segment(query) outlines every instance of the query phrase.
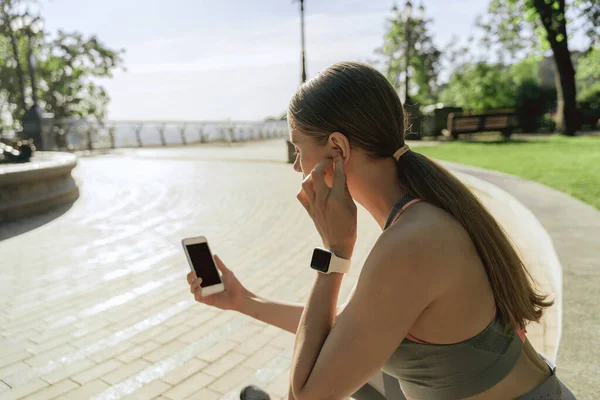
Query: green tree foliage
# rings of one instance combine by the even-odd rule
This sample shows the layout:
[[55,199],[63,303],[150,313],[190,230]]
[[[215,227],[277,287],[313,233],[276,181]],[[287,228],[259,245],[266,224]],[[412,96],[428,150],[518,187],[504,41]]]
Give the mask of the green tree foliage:
[[591,49],[586,55],[579,59],[576,72],[578,101],[594,103],[600,105],[600,45]]
[[380,56],[377,63],[381,64],[381,69],[396,88],[404,89],[407,48],[409,46],[409,56],[408,60],[409,70],[409,95],[413,103],[424,105],[436,102],[438,95],[438,77],[441,53],[434,45],[429,26],[432,20],[425,18],[412,18],[405,21],[401,18],[390,19],[384,39],[383,46],[375,51]]
[[520,128],[525,132],[536,132],[539,128],[542,122],[543,116],[556,105],[556,90],[553,88],[543,87],[534,79],[525,79],[516,86],[515,101],[516,115]]
[[445,87],[440,94],[440,99],[444,104],[461,107],[466,110],[471,111],[482,111],[506,108],[511,108],[515,106],[515,86],[507,67],[501,64],[489,64],[482,61],[473,64],[469,63],[462,65],[453,73]]
[[[512,56],[518,56],[534,51],[543,52],[551,49],[556,64],[557,98],[557,118],[560,129],[567,135],[574,135],[577,125],[575,74],[568,45],[567,24],[571,33],[582,30],[587,36],[592,47],[598,40],[600,32],[598,23],[600,19],[600,3],[596,0],[573,0],[569,2],[565,0],[491,0],[489,12],[479,23],[486,33],[484,45],[489,46],[494,42],[500,44],[503,51],[507,51]],[[574,18],[578,24],[569,23]]]
[[582,127],[588,126],[595,130],[598,125],[600,117],[600,47],[595,47],[585,55],[579,59],[576,76],[577,80],[577,84],[579,108],[579,121]]
[[539,63],[542,58],[535,56],[531,56],[510,66],[509,69],[510,76],[511,76],[514,83],[518,85],[524,82],[531,81],[537,81],[539,73]]
[[[45,112],[51,113],[58,119],[73,117],[100,118],[104,117],[109,98],[105,90],[98,82],[98,78],[111,77],[114,70],[122,64],[122,50],[116,51],[107,47],[94,36],[86,37],[76,32],[70,33],[59,31],[53,34],[44,31],[28,36],[25,27],[14,31],[10,26],[10,22],[17,17],[21,0],[0,0],[0,113],[4,111],[4,115],[0,114],[0,122],[18,128],[25,107],[33,105],[30,74],[27,60],[30,45],[36,63],[34,67],[39,105]],[[12,120],[4,118],[9,113]],[[24,82],[21,89],[20,81]],[[11,35],[14,39],[14,47]]]
[[533,132],[539,128],[543,115],[555,106],[556,96],[555,89],[542,87],[538,81],[539,62],[537,57],[530,57],[520,62],[512,65],[496,64],[489,64],[483,61],[472,63],[465,63],[457,68],[440,95],[441,101],[447,105],[458,106],[466,110],[477,112],[510,108],[515,110],[520,127],[527,132]]

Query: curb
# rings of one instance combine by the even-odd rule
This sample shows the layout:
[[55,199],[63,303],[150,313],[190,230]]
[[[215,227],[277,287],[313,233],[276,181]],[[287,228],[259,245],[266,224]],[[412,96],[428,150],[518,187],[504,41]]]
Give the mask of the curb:
[[77,157],[73,154],[54,152],[38,152],[30,163],[4,166],[0,169],[0,223],[40,213],[74,201],[79,197],[79,190],[75,181],[71,175],[71,171],[77,166]]

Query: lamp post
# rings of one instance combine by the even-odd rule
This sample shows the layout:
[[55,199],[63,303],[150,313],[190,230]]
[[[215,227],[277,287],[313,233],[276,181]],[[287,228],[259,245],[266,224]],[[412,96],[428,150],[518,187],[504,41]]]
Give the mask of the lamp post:
[[[307,77],[306,70],[305,47],[305,42],[304,19],[304,0],[292,0],[293,3],[298,2],[300,3],[300,17],[301,39],[301,65],[302,69],[301,74],[301,84],[305,83]],[[286,140],[287,146],[287,153],[288,163],[294,163],[296,158],[296,154],[294,145],[288,140]]]
[[301,56],[302,68],[301,83],[307,82],[306,81],[307,76],[306,72],[305,49],[305,41],[304,18],[304,0],[296,0],[293,2],[299,2],[300,4],[301,29]]
[[27,37],[28,61],[28,66],[31,83],[32,97],[33,104],[25,113],[22,120],[23,126],[23,135],[25,139],[33,139],[34,143],[38,149],[43,150],[44,146],[42,138],[42,113],[38,103],[36,74],[35,73],[36,61],[33,53],[32,40],[43,30],[43,21],[39,16],[33,17],[26,11],[22,16],[18,16],[11,21],[11,27],[14,31],[23,30]]
[[[404,73],[405,77],[404,86],[404,90],[405,96],[404,103],[410,106],[411,102],[409,92],[409,76],[410,54],[413,44],[411,33],[411,27],[413,19],[413,6],[411,2],[407,0],[405,4],[404,8],[401,12],[395,4],[392,10],[394,20],[403,23],[404,27],[405,39],[406,44]],[[424,13],[424,8],[421,4],[414,16],[417,20],[422,18]]]

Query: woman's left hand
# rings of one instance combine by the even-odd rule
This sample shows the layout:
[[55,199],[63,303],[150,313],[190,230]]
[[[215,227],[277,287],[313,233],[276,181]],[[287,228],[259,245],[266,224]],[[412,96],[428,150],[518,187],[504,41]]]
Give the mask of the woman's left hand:
[[[351,258],[357,235],[357,208],[349,192],[344,167],[344,159],[337,151],[333,156],[333,160],[329,159],[320,161],[302,183],[302,188],[297,197],[311,217],[323,241],[324,247],[336,254],[336,256],[347,259]],[[333,165],[333,180],[331,189],[325,181],[325,171]]]

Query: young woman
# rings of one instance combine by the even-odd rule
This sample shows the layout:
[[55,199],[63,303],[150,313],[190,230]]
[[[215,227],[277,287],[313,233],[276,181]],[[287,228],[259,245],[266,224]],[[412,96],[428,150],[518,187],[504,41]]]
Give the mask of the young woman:
[[332,273],[321,272],[335,263],[313,259],[315,282],[305,305],[268,301],[248,292],[218,258],[227,291],[203,299],[199,279],[192,273],[187,277],[197,301],[223,308],[234,309],[297,334],[290,381],[290,398],[298,400],[343,399],[350,396],[380,369],[397,378],[408,399],[571,399],[575,398],[542,356],[537,353],[525,336],[526,324],[539,321],[544,309],[553,303],[534,289],[532,279],[500,226],[464,184],[432,160],[409,149],[404,140],[406,126],[403,107],[393,87],[381,73],[365,64],[345,62],[330,66],[298,89],[291,101],[288,113],[291,141],[298,151],[294,169],[305,177],[297,197],[314,222],[328,254],[341,267],[351,259],[356,239],[356,202],[364,206],[384,230],[366,260],[357,283],[344,308],[336,309],[344,268]]

